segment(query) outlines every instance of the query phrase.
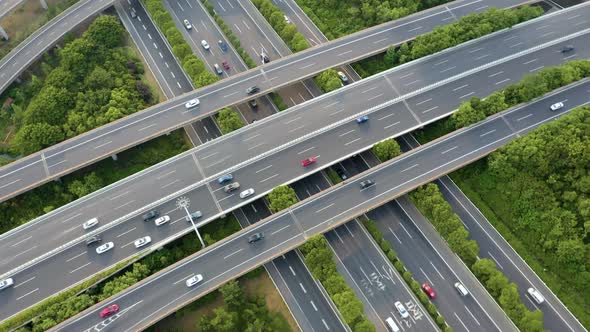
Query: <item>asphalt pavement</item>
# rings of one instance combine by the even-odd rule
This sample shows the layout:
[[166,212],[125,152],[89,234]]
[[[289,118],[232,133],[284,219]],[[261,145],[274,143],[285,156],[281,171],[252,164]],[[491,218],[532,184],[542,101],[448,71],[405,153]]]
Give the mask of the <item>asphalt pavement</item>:
[[[155,275],[110,299],[108,303],[117,303],[121,308],[119,314],[103,322],[97,313],[106,303],[96,305],[57,328],[80,331],[96,326],[108,324],[108,330],[126,331],[142,329],[187,303],[203,295],[224,283],[300,245],[308,237],[334,228],[417,187],[478,159],[541,124],[552,120],[566,113],[574,107],[590,103],[587,93],[590,89],[590,82],[585,81],[521,107],[495,116],[412,151],[392,161],[385,163],[346,181],[288,209],[235,234]],[[202,273],[205,278],[201,284],[189,289],[182,282],[195,273]],[[246,238],[255,232],[264,232],[266,238],[253,244],[248,244]],[[566,100],[566,107],[558,112],[550,112],[547,105]],[[359,182],[366,179],[372,179],[377,183],[367,189],[359,189]],[[574,331],[584,331],[583,327],[576,325]],[[576,322],[570,321],[570,325],[574,326]]]
[[[447,24],[461,16],[485,9],[489,4],[504,8],[522,3],[522,0],[476,0],[472,2],[461,1],[427,10],[392,22],[386,23],[298,53],[271,62],[246,72],[194,91],[129,116],[76,137],[14,162],[0,169],[0,200],[5,200],[18,194],[133,146],[210,115],[219,109],[244,102],[316,74],[326,69],[349,63],[382,51],[390,45],[399,43],[431,30],[438,25]],[[0,78],[8,68],[24,66],[14,57],[28,51],[18,48],[0,63]],[[188,110],[183,105],[189,100],[197,97],[201,100],[200,107]],[[245,90],[255,85],[261,90],[253,95],[248,95]],[[106,0],[96,0],[87,6],[94,8],[105,4]],[[73,19],[82,15],[74,14],[62,17]],[[581,18],[574,19],[569,23],[578,24]],[[575,27],[582,28],[585,23],[581,23]],[[35,45],[44,45],[42,41]]]
[[2,18],[23,2],[25,2],[25,0],[2,0],[0,3],[0,18]]
[[[370,122],[360,127],[353,121],[347,122],[331,131],[321,134],[294,146],[283,149],[280,153],[256,161],[243,168],[232,171],[244,188],[255,187],[260,196],[276,186],[305,176],[322,167],[314,166],[306,170],[300,167],[297,162],[307,155],[321,156],[319,163],[323,166],[327,166],[392,135],[404,133],[404,129],[420,126],[412,115],[405,108],[405,104],[399,103],[372,113]],[[532,69],[522,63],[534,60],[536,66],[557,64],[564,60],[558,50],[560,45],[529,54],[524,58],[518,58],[507,62],[497,67],[489,68],[479,73],[439,87],[407,100],[410,106],[432,98],[423,98],[430,96],[445,96],[439,99],[440,110],[454,110],[463,99],[453,91],[457,87],[466,86],[477,87],[477,95],[484,96],[500,87],[500,84],[489,84],[500,79],[497,74],[504,67],[507,76],[517,79]],[[56,219],[53,225],[66,230],[60,233],[55,232],[55,227],[42,231],[49,223],[39,223],[31,225],[41,235],[40,240],[35,242],[32,235],[20,234],[22,238],[14,238],[6,244],[7,251],[15,251],[13,255],[1,261],[5,271],[21,262],[34,258],[54,248],[56,243],[64,243],[64,239],[70,238],[84,234],[80,226],[82,215],[78,209],[76,213]],[[227,195],[222,192],[221,187],[213,180],[207,184],[211,189],[202,186],[185,194],[198,204],[190,208],[202,210],[205,217],[202,223],[249,202],[239,199],[235,192]],[[153,190],[153,182],[149,182],[147,188],[135,191],[128,187],[120,188],[116,194],[103,192],[103,200],[99,200],[107,207],[90,206],[91,210],[120,216],[145,205],[149,200],[139,200],[139,198],[162,193]],[[363,88],[348,87],[353,91],[340,99],[347,108],[343,109],[352,114],[368,106],[368,96],[362,97]],[[73,279],[81,280],[105,267],[104,264],[93,269],[81,269],[70,279],[57,280],[55,285],[44,285],[45,296],[53,293],[73,283]],[[194,175],[200,173],[194,166],[195,160],[206,160],[214,155],[194,158],[192,154],[188,154],[183,158],[176,161],[189,168],[183,171],[193,175],[183,181],[194,183]],[[164,172],[160,169],[161,175],[154,177],[159,181],[165,182],[167,186],[162,186],[162,191],[182,181],[173,178],[183,173],[172,169]],[[27,300],[4,311],[8,315],[10,310],[18,311],[34,303],[44,296],[40,293],[34,296],[26,296]],[[576,55],[583,57],[590,51],[588,44],[583,42],[585,37],[580,37],[570,42],[578,46]],[[177,224],[175,232],[151,236],[159,241],[173,236],[177,236],[187,229],[187,225]],[[26,275],[42,273],[43,268],[34,266],[14,275],[19,280],[27,280]],[[139,217],[133,217],[130,221],[113,226],[109,231],[118,234],[125,231]],[[71,249],[81,246],[77,245],[43,262],[45,265],[65,260]],[[237,134],[224,137],[212,143],[227,141],[227,137],[233,137],[254,148],[260,143],[250,143],[248,138]],[[423,112],[425,117],[431,116],[433,120],[442,115],[439,111]],[[399,115],[399,119],[404,121],[393,134],[391,128],[398,125],[392,115]],[[165,206],[174,206],[177,195],[168,200],[163,200]],[[322,97],[316,98],[321,110],[327,103]],[[292,116],[294,112],[284,112],[279,116],[260,121],[280,119],[283,114]],[[111,264],[127,256],[123,253],[114,257]],[[200,161],[196,164],[200,170],[207,169],[207,165]],[[19,298],[25,293],[18,292],[10,297]],[[136,250],[128,247],[126,255],[132,254]],[[435,56],[427,61],[440,61]],[[267,130],[270,126],[261,126],[260,130]],[[338,95],[347,89],[343,89],[332,95]],[[55,234],[48,240],[46,234]],[[316,116],[322,113],[317,111],[311,115]],[[360,93],[361,97],[354,97],[354,93]],[[238,149],[247,153],[248,148]],[[100,219],[106,223],[112,219]],[[236,144],[231,148],[236,151]],[[160,210],[168,211],[168,207]],[[354,105],[361,102],[362,106]],[[113,204],[113,200],[120,204]],[[445,53],[440,56],[449,56]]]

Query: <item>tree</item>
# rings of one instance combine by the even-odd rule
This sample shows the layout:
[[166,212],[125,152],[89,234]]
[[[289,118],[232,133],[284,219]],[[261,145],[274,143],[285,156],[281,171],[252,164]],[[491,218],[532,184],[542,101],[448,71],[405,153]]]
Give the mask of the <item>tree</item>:
[[269,203],[270,201],[269,207],[272,212],[277,212],[285,209],[297,203],[298,201],[297,197],[294,190],[290,187],[286,185],[282,186],[279,186],[273,189],[268,195]]
[[372,332],[376,331],[375,327],[369,320],[364,317],[354,326],[354,332]]
[[315,79],[316,82],[322,91],[326,93],[340,88],[342,84],[339,77],[337,73],[334,69],[328,69],[319,74]]
[[227,134],[244,126],[244,123],[236,111],[226,108],[224,108],[218,112],[217,117],[217,121],[219,125],[220,129],[223,134]]
[[83,36],[93,43],[93,44],[108,48],[113,48],[121,45],[124,33],[124,29],[118,21],[116,17],[109,15],[102,15],[95,19]]
[[544,332],[545,330],[543,326],[543,312],[539,310],[531,311],[527,310],[522,320],[517,324],[520,330],[530,332]]
[[486,117],[484,113],[473,108],[470,102],[463,102],[460,106],[457,112],[454,113],[451,117],[456,129],[462,128],[478,122],[482,120]]
[[399,145],[395,139],[391,138],[384,141],[378,143],[373,146],[373,151],[378,158],[383,162],[387,161],[396,157],[401,154],[401,149]]
[[37,123],[35,124],[28,124],[21,127],[15,136],[12,142],[12,147],[16,153],[24,155],[30,154],[57,143],[64,139],[64,135],[59,127],[50,125],[46,123]]
[[102,179],[98,176],[97,176],[95,172],[91,172],[84,177],[83,180],[75,180],[68,185],[68,191],[75,195],[78,198],[82,197],[99,189],[104,186]]
[[491,277],[497,273],[496,265],[492,260],[485,258],[481,258],[483,259],[478,260],[473,264],[471,269],[475,275],[482,283],[486,284]]
[[225,302],[229,310],[233,310],[237,311],[240,310],[246,301],[245,295],[242,289],[237,280],[232,280],[221,286],[219,290],[222,295]]
[[501,306],[509,317],[514,321],[518,322],[523,318],[526,310],[525,306],[521,303],[516,284],[512,283],[505,287],[502,291],[500,296],[498,300]]
[[211,326],[215,332],[234,332],[238,330],[238,325],[237,327],[238,319],[238,312],[229,312],[222,308],[215,308],[214,311],[214,315],[210,322]]
[[337,306],[339,310],[342,315],[345,322],[350,326],[355,326],[356,323],[360,321],[363,316],[363,306],[361,301],[356,298],[352,290],[349,290],[339,293],[332,295],[332,299]]
[[502,290],[509,285],[509,281],[507,277],[502,273],[496,270],[496,273],[492,274],[485,284],[486,288],[494,298],[498,298],[501,294]]
[[307,41],[303,35],[298,32],[294,34],[294,35],[290,42],[291,48],[294,53],[304,50],[310,47],[309,43]]

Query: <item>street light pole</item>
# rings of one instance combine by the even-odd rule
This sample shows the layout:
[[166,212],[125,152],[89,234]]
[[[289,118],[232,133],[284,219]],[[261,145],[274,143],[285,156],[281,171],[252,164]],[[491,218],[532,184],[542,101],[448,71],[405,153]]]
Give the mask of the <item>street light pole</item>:
[[188,217],[191,222],[192,225],[196,233],[196,234],[199,239],[204,249],[205,245],[203,239],[202,239],[197,227],[193,220],[192,216],[190,215],[189,211],[186,206],[184,206],[185,212],[186,212]]

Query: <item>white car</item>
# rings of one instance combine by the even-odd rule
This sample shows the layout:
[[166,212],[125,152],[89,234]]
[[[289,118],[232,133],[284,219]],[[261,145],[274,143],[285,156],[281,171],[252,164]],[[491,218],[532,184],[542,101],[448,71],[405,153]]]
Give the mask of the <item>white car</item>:
[[97,254],[101,254],[110,250],[114,247],[114,243],[112,242],[108,242],[96,248],[96,252]]
[[135,241],[134,244],[136,248],[139,248],[144,246],[150,243],[151,242],[151,238],[150,236],[146,236],[141,238],[140,238]]
[[397,309],[399,313],[402,318],[408,318],[409,316],[409,314],[403,305],[400,301],[398,301],[394,303],[394,304]]
[[158,226],[162,225],[170,221],[170,217],[167,215],[160,217],[155,220],[155,225]]
[[198,106],[200,103],[199,99],[197,98],[193,99],[192,99],[185,103],[185,107],[188,109]]
[[203,276],[200,274],[198,274],[186,280],[186,283],[187,287],[191,287],[196,284],[203,280]]
[[184,23],[185,28],[188,30],[192,29],[192,25],[190,23],[187,19],[184,19],[183,23]]
[[250,188],[245,190],[240,193],[240,198],[244,199],[254,194],[255,192],[253,188]]
[[2,290],[9,287],[13,285],[14,283],[12,278],[7,278],[7,279],[0,281],[0,290]]
[[289,16],[284,15],[284,17],[286,24],[291,24],[291,22],[289,18],[287,17]]
[[564,107],[564,106],[563,102],[557,102],[559,103],[552,104],[550,107],[551,110],[554,111],[558,110]]
[[342,83],[347,84],[349,80],[348,78],[343,72],[339,71],[338,70],[337,74],[342,82]]
[[527,291],[528,293],[531,297],[537,304],[542,304],[545,300],[541,293],[537,290],[533,288],[529,288]]
[[209,50],[210,48],[210,47],[206,40],[202,40],[201,43],[202,47],[206,50]]
[[454,285],[454,286],[460,294],[461,296],[465,296],[469,295],[469,293],[466,287],[459,282],[456,282]]
[[95,226],[99,223],[98,222],[97,218],[93,218],[87,221],[83,224],[83,229],[86,230]]

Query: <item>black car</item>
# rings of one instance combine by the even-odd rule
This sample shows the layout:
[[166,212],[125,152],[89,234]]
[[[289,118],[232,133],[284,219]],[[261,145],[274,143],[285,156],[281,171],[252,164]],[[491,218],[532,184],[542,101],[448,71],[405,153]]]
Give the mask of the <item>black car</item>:
[[160,213],[159,212],[155,210],[152,210],[147,213],[143,215],[143,219],[145,223],[146,222],[154,219],[158,217],[159,217]]
[[262,59],[263,63],[267,63],[271,61],[270,60],[268,56],[264,53],[261,53],[261,61]]
[[562,47],[560,51],[563,53],[567,53],[573,51],[575,49],[572,45],[569,45]]
[[361,182],[360,181],[360,185],[361,189],[364,189],[372,186],[376,183],[372,180],[368,179]]
[[219,39],[218,44],[219,46],[223,52],[227,52],[228,48],[227,44],[224,41],[220,40]]
[[344,170],[340,168],[336,168],[335,170],[337,174],[342,180],[346,180],[347,179],[347,175],[345,174]]
[[92,236],[86,239],[86,243],[88,247],[89,246],[96,243],[100,243],[102,240],[99,235],[98,237],[96,234],[96,236]]
[[257,109],[258,105],[256,101],[257,100],[250,100],[249,102],[248,100],[248,105],[253,109]]
[[250,87],[246,90],[247,94],[253,94],[261,90],[256,86],[251,86],[253,87]]
[[253,243],[263,239],[264,238],[264,234],[260,232],[259,233],[255,233],[251,235],[248,239],[249,244],[250,243]]

